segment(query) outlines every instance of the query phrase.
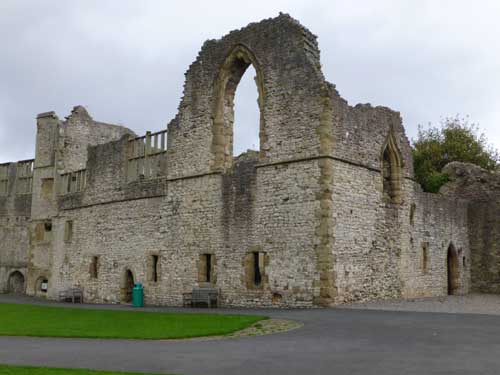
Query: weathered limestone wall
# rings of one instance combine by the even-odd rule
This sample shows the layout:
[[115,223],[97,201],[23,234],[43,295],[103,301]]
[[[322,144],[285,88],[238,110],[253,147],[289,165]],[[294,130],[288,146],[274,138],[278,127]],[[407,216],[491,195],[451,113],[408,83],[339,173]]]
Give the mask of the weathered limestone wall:
[[443,171],[450,176],[450,182],[443,186],[440,192],[445,195],[469,200],[468,209],[468,228],[470,240],[471,266],[471,286],[473,291],[484,293],[500,293],[500,174],[486,171],[472,164],[454,162],[447,165]]
[[[387,108],[362,105],[351,107],[332,89],[334,121],[332,155],[335,160],[333,170],[333,234],[335,239],[333,249],[338,303],[374,299],[446,295],[448,291],[447,251],[451,243],[463,258],[469,259],[468,247],[466,202],[421,192],[421,188],[412,181],[413,169],[410,146],[404,132],[399,114]],[[394,140],[397,151],[401,157],[400,200],[396,202],[384,193],[383,160],[384,149],[390,137]],[[459,289],[454,293],[466,293],[469,289],[470,270],[461,260]]]
[[[59,290],[79,285],[84,288],[87,301],[120,303],[123,293],[124,274],[128,268],[133,272],[135,281],[144,283],[146,303],[180,305],[183,293],[192,291],[192,287],[205,284],[199,280],[199,260],[201,254],[212,254],[214,261],[214,283],[221,291],[222,304],[236,306],[270,305],[311,306],[314,294],[313,281],[318,278],[314,251],[315,213],[318,207],[315,184],[320,174],[316,161],[255,168],[258,154],[242,155],[231,170],[225,176],[218,173],[194,178],[123,183],[116,171],[124,170],[119,146],[121,141],[90,148],[88,165],[89,183],[85,192],[59,198],[61,213],[54,223],[54,256],[52,268],[58,272],[52,276],[50,297],[56,297]],[[263,285],[258,288],[248,288],[245,262],[247,255],[255,250],[266,254]],[[123,199],[119,192],[141,188],[140,183],[150,187],[156,184],[157,188],[151,190],[157,197]],[[158,255],[160,261],[158,281],[151,280],[151,255]],[[73,234],[70,242],[63,240],[65,223],[72,220]],[[94,256],[99,256],[98,278],[93,278],[89,270]],[[108,184],[110,176],[115,176],[115,184]],[[115,196],[109,192],[109,186],[114,186]]]
[[63,173],[80,170],[86,168],[87,158],[87,146],[91,146],[106,143],[112,140],[118,139],[125,135],[136,136],[133,132],[124,127],[116,125],[97,122],[93,120],[84,107],[80,106],[75,106],[66,120],[60,126],[57,149],[57,169],[59,173]]
[[23,292],[25,285],[21,285],[21,289],[16,289],[12,281],[12,276],[15,272],[19,272],[26,278],[26,271],[28,260],[29,236],[29,220],[31,208],[31,194],[20,194],[19,189],[19,182],[17,174],[18,163],[8,163],[0,166],[6,172],[0,178],[5,181],[6,190],[0,194],[0,292]]
[[257,74],[257,85],[259,89],[261,113],[261,162],[272,162],[317,155],[319,151],[319,138],[316,132],[323,109],[321,98],[326,85],[320,69],[316,37],[289,16],[283,15],[276,18],[262,21],[231,32],[221,39],[206,41],[196,60],[187,71],[183,97],[176,118],[169,125],[169,178],[197,174],[228,168],[232,162],[232,105],[235,87],[249,64],[253,64]]
[[[407,298],[419,297],[440,296],[448,294],[448,280],[447,257],[450,246],[457,252],[458,264],[458,289],[452,294],[467,294],[470,290],[470,284],[471,270],[470,266],[471,256],[469,245],[468,220],[467,202],[456,198],[447,198],[434,194],[421,192],[418,186],[414,186],[415,191],[410,205],[406,206],[404,216],[406,220],[402,226],[410,240],[403,261],[403,267],[405,286],[403,296]],[[427,261],[424,265],[424,246],[427,250]],[[411,220],[412,204],[414,204],[413,220]]]
[[[448,249],[454,257],[453,293],[469,292],[471,268],[484,272],[490,238],[485,233],[498,223],[493,210],[487,221],[474,215],[458,194],[443,196],[423,193],[413,179],[412,153],[398,112],[366,104],[350,107],[321,73],[316,37],[289,16],[281,15],[232,32],[220,39],[207,41],[188,71],[178,114],[168,125],[167,150],[157,145],[151,154],[135,148],[151,149],[151,133],[139,138],[126,128],[94,121],[83,107],[75,107],[66,121],[61,121],[51,112],[39,115],[32,201],[25,214],[32,217],[28,225],[19,220],[19,232],[5,230],[14,226],[9,208],[17,203],[0,203],[0,216],[8,216],[0,231],[22,237],[18,246],[29,246],[27,294],[41,294],[40,281],[48,280],[48,298],[58,298],[59,291],[76,286],[83,287],[87,302],[120,303],[127,299],[127,272],[144,285],[146,304],[181,305],[183,294],[208,284],[220,289],[223,306],[287,306],[304,307],[374,299],[446,295],[450,291]],[[241,78],[250,63],[255,67],[260,112],[260,151],[233,157],[234,93]],[[62,181],[80,181],[81,175],[60,175],[85,168],[85,184],[75,189],[61,187]],[[476,253],[469,252],[468,224],[478,236],[471,240]],[[497,270],[491,268],[490,281]]]
[[[315,249],[316,231],[316,212],[320,209],[317,197],[319,190],[320,169],[317,161],[264,166],[254,168],[255,159],[250,158],[245,160],[240,157],[234,170],[223,178],[222,215],[223,245],[219,259],[222,263],[221,274],[217,279],[223,289],[226,302],[231,305],[294,306],[310,306],[319,294],[317,264]],[[252,252],[261,252],[265,254],[263,285],[257,288],[247,282],[245,261]]]
[[[65,187],[61,185],[61,173],[78,170],[85,168],[87,162],[89,146],[112,141],[121,137],[125,138],[134,133],[120,126],[94,122],[83,107],[76,106],[66,121],[60,121],[53,111],[37,115],[37,137],[33,178],[33,200],[31,211],[30,233],[32,239],[30,243],[27,285],[27,293],[31,295],[47,295],[39,290],[42,280],[48,280],[49,288],[47,294],[56,293],[52,286],[53,280],[52,275],[55,269],[54,257],[58,255],[54,250],[57,246],[54,221],[59,214],[59,195],[64,192]],[[100,186],[106,186],[106,181]]]
[[[149,252],[161,252],[164,248],[164,238],[160,231],[160,218],[159,211],[161,199],[156,198],[91,206],[86,208],[63,211],[54,222],[54,251],[52,269],[51,287],[48,294],[48,298],[57,298],[58,291],[77,286],[83,287],[86,301],[113,303],[121,302],[121,294],[124,282],[124,275],[126,268],[131,270],[136,282],[145,282],[145,264],[147,260],[145,255]],[[64,240],[65,224],[68,220],[72,221],[73,232],[70,240]],[[92,276],[90,270],[92,261],[95,256],[99,257],[97,271],[97,279]],[[150,287],[145,283],[146,290]]]

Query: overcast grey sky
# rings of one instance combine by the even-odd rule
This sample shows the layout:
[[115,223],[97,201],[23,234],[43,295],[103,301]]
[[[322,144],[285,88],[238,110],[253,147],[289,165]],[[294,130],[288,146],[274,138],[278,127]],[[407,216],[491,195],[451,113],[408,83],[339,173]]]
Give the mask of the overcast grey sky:
[[[483,129],[490,141],[500,149],[500,49],[498,43],[500,32],[500,0],[302,0],[204,1],[54,0],[0,0],[0,162],[33,157],[37,113],[53,110],[62,118],[68,115],[73,105],[85,105],[94,119],[126,125],[138,133],[161,129],[175,115],[182,92],[184,73],[206,39],[218,38],[232,30],[261,19],[276,16],[279,11],[289,13],[318,36],[324,74],[329,81],[336,84],[341,94],[352,105],[361,102],[388,106],[401,112],[409,137],[415,136],[417,124],[438,123],[441,118],[458,114],[467,115]],[[248,72],[237,92],[236,129],[241,140],[237,145],[240,151],[256,143],[257,105],[257,91]]]

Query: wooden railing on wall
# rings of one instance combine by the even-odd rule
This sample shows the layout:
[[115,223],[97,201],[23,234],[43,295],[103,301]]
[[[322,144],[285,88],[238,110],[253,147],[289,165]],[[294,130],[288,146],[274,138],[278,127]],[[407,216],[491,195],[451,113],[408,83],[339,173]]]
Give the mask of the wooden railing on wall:
[[61,195],[74,193],[84,191],[87,182],[86,169],[76,171],[67,173],[61,175],[59,194]]
[[34,158],[29,160],[19,161],[17,164],[17,175],[16,194],[31,194],[33,187],[33,178]]
[[8,188],[9,174],[8,174],[10,163],[0,164],[0,196],[7,195],[8,193]]
[[160,177],[165,174],[165,170],[164,166],[167,148],[167,130],[163,130],[155,133],[147,132],[145,136],[130,139],[128,143],[128,154],[127,181],[134,181],[142,179],[147,179]]

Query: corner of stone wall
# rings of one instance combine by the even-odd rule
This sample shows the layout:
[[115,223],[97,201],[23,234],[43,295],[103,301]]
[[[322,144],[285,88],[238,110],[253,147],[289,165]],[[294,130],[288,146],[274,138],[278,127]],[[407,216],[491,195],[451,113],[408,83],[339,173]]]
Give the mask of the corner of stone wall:
[[[315,290],[320,291],[315,293],[313,302],[318,305],[322,305],[326,306],[332,304],[336,295],[334,267],[333,242],[334,244],[333,223],[333,200],[332,196],[333,178],[333,160],[326,157],[321,157],[318,161],[318,165],[320,169],[319,186],[319,191],[317,194],[317,199],[319,203],[319,208],[315,213],[317,225],[315,232],[316,239],[315,248],[319,278],[315,283]],[[323,156],[329,155],[333,147],[333,138],[332,134],[333,118],[333,108],[330,97],[331,93],[326,83],[322,89],[322,96],[321,98],[323,110],[320,116],[320,123],[317,130],[320,140],[320,155]]]

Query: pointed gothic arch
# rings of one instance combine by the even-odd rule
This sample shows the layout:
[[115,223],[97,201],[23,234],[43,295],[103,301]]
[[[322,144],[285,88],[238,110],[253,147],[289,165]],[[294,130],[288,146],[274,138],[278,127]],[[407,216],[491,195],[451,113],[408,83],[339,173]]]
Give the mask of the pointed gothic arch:
[[260,112],[259,140],[261,145],[260,150],[260,159],[264,158],[264,148],[265,138],[263,108],[265,95],[264,94],[263,76],[262,71],[255,55],[245,45],[239,44],[233,48],[226,58],[219,72],[215,85],[215,93],[214,107],[212,117],[213,122],[212,127],[213,136],[212,145],[212,151],[214,155],[214,159],[213,170],[225,170],[231,167],[233,162],[233,145],[234,101],[236,90],[241,79],[247,69],[251,64],[254,68],[256,73],[255,79],[258,92],[258,104]]
[[383,193],[385,197],[387,197],[390,202],[398,204],[402,202],[402,168],[403,166],[401,154],[399,150],[392,130],[391,129],[382,153],[382,165]]

